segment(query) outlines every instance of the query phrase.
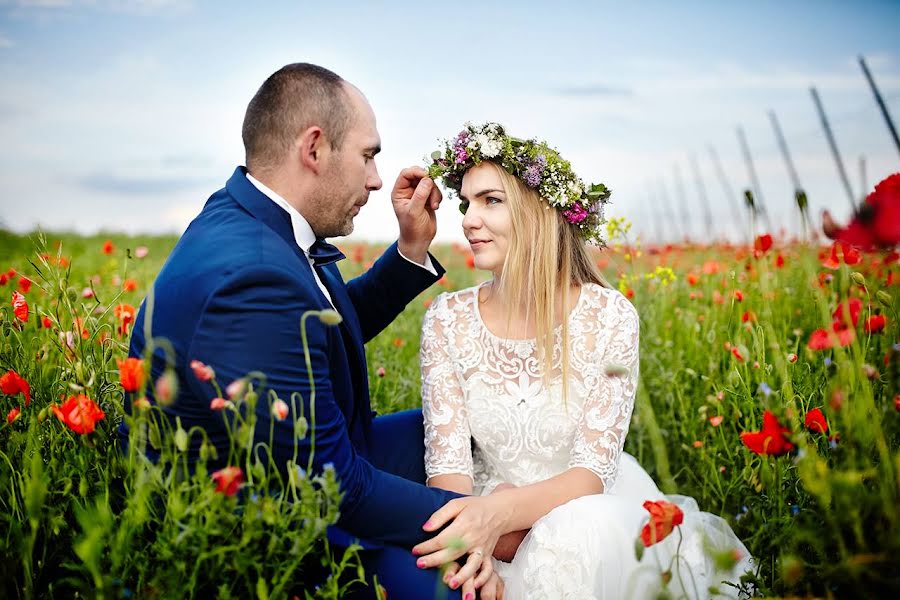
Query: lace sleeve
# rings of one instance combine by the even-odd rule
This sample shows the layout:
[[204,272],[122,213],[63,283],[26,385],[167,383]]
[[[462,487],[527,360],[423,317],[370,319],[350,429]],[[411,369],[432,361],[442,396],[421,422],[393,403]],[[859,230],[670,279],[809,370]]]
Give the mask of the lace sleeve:
[[462,474],[473,477],[473,463],[471,447],[471,437],[464,395],[449,351],[453,316],[445,295],[435,300],[425,315],[421,339],[420,362],[422,378],[422,399],[425,439],[425,470],[428,478],[448,474]]
[[615,480],[619,459],[629,427],[637,387],[639,363],[639,321],[637,313],[632,304],[621,294],[615,293],[609,297],[600,317],[600,328],[597,334],[597,360],[593,361],[582,375],[588,392],[575,436],[569,467],[583,467],[589,469],[601,479],[605,491],[610,489]]

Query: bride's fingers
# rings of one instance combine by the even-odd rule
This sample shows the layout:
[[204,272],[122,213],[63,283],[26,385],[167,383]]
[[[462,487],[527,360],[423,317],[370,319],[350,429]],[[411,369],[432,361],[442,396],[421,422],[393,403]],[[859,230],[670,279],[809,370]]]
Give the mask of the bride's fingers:
[[[412,548],[413,555],[422,557],[439,551],[450,545],[446,531],[417,545]],[[436,566],[443,563],[433,563],[430,560],[428,566]],[[421,558],[417,562],[418,566],[422,560]],[[462,555],[461,551],[457,556]]]
[[447,564],[445,569],[444,574],[442,579],[445,584],[449,584],[451,578],[460,570],[460,565],[455,561],[454,561]]
[[460,591],[462,595],[463,600],[475,600],[476,590],[472,579],[468,579],[463,585]]
[[451,580],[449,585],[452,589],[456,589],[462,582],[471,582],[473,593],[476,588],[474,578],[483,561],[483,552],[478,552],[469,555],[468,559],[456,575]]
[[422,568],[427,568],[436,567],[454,560],[465,554],[465,548],[450,547],[420,557],[416,562],[417,567]]
[[474,581],[475,589],[481,589],[490,579],[494,572],[493,569],[493,564],[489,555],[482,558],[481,569]]

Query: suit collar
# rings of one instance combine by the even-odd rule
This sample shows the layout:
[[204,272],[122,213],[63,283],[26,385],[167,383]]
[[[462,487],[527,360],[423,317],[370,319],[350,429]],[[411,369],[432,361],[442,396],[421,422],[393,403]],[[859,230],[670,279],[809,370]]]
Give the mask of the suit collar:
[[247,178],[247,171],[245,167],[239,165],[226,183],[226,190],[246,211],[269,227],[294,249],[298,256],[306,260],[306,256],[303,250],[298,246],[291,220],[287,211],[279,206],[251,183]]
[[316,236],[308,222],[302,215],[281,196],[273,190],[254,177],[248,172],[246,176],[249,182],[277,205],[286,211],[290,218],[295,241],[305,254],[309,255],[310,247],[316,242]]

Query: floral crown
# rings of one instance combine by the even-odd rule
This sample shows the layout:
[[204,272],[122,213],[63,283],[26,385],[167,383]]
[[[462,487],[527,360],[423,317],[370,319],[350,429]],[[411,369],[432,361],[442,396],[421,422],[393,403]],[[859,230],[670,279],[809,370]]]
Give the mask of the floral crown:
[[536,191],[548,204],[561,212],[566,221],[578,228],[580,235],[588,242],[604,246],[600,227],[605,223],[604,205],[609,202],[610,192],[603,183],[587,186],[574,173],[569,162],[563,159],[556,150],[545,142],[532,139],[522,140],[509,136],[499,124],[489,122],[482,125],[466,123],[465,127],[455,138],[444,141],[442,150],[432,152],[428,175],[433,179],[441,178],[445,186],[459,195],[464,172],[486,160],[495,162]]

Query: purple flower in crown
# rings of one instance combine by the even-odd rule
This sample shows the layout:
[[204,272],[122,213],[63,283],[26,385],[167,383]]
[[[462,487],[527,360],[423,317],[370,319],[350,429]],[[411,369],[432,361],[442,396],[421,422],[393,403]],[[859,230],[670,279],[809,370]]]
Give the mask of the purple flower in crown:
[[587,217],[589,213],[580,203],[576,203],[570,208],[564,211],[563,210],[563,215],[569,223],[576,224],[580,223]]
[[456,149],[456,155],[455,160],[456,164],[463,164],[469,159],[469,155],[464,147]]
[[523,179],[527,185],[533,188],[539,187],[541,180],[542,168],[536,164],[531,164],[526,170],[524,174]]

